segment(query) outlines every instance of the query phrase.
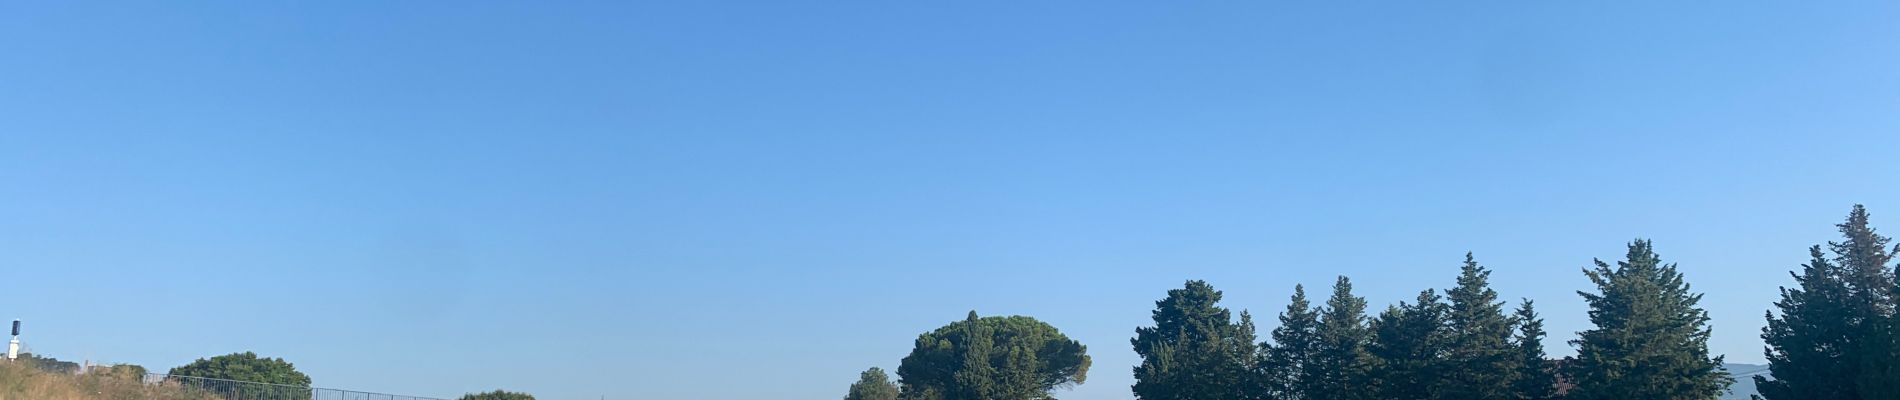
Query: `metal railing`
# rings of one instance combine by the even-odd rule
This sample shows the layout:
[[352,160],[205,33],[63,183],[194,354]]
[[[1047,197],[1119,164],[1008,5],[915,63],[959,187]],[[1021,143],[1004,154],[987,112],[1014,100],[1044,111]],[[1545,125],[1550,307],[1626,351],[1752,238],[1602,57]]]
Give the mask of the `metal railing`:
[[149,385],[175,385],[188,393],[213,396],[217,399],[226,400],[445,400],[443,399],[302,386],[183,376],[175,376],[155,373],[145,375],[143,382]]

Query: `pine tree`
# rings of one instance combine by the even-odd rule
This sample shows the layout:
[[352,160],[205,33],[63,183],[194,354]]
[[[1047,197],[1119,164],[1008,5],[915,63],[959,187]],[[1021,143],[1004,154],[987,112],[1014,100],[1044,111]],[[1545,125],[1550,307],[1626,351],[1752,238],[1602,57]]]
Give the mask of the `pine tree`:
[[1446,291],[1450,306],[1448,318],[1450,330],[1450,349],[1447,357],[1450,368],[1447,378],[1447,398],[1479,400],[1499,400],[1512,398],[1511,386],[1517,372],[1517,349],[1511,344],[1512,322],[1504,313],[1504,302],[1498,300],[1498,294],[1488,286],[1488,278],[1491,272],[1477,263],[1471,253],[1467,253],[1456,287]]
[[1238,325],[1238,332],[1231,340],[1236,341],[1233,345],[1239,358],[1243,361],[1244,369],[1239,380],[1240,386],[1241,398],[1259,400],[1271,399],[1268,385],[1262,362],[1263,349],[1259,346],[1256,326],[1249,311],[1243,310],[1240,315],[1240,321]]
[[1026,316],[978,317],[973,310],[967,318],[919,335],[910,354],[903,358],[898,368],[900,398],[910,400],[990,399],[1029,400],[1049,400],[1053,389],[1083,384],[1091,361],[1083,345],[1067,337],[1051,325]]
[[1428,289],[1420,293],[1413,304],[1404,303],[1387,309],[1372,324],[1375,338],[1369,350],[1378,361],[1373,371],[1381,399],[1400,400],[1423,400],[1444,398],[1442,376],[1446,373],[1444,359],[1447,350],[1446,321],[1447,307],[1436,292]]
[[900,391],[883,369],[876,367],[872,367],[860,374],[860,380],[850,386],[844,400],[896,400]]
[[1893,313],[1893,307],[1890,301],[1894,293],[1894,276],[1889,264],[1893,258],[1886,248],[1891,239],[1878,234],[1869,224],[1869,216],[1864,207],[1858,204],[1853,207],[1847,221],[1837,225],[1844,238],[1843,242],[1829,242],[1830,248],[1836,255],[1835,261],[1843,271],[1850,295],[1855,298],[1859,313],[1864,314],[1856,317],[1868,319],[1881,319]]
[[1238,323],[1232,322],[1230,310],[1217,305],[1223,294],[1203,281],[1187,281],[1185,288],[1170,290],[1167,297],[1157,302],[1152,317],[1156,326],[1137,328],[1131,343],[1144,361],[1133,369],[1136,382],[1131,388],[1138,399],[1244,399],[1255,394],[1251,391],[1255,345],[1250,315]]
[[1317,351],[1302,373],[1306,378],[1303,384],[1306,399],[1344,400],[1375,399],[1376,395],[1372,390],[1370,375],[1375,360],[1366,349],[1372,338],[1365,314],[1365,299],[1352,295],[1350,279],[1340,276],[1334,286],[1334,291],[1320,317],[1315,333],[1318,344]]
[[1518,360],[1516,379],[1513,383],[1513,398],[1523,400],[1545,400],[1555,398],[1555,389],[1556,381],[1553,369],[1547,360],[1542,341],[1546,334],[1543,327],[1543,321],[1536,312],[1531,300],[1524,298],[1515,315],[1518,333],[1515,339]]
[[[1893,394],[1900,391],[1891,386],[1900,384],[1900,332],[1895,332],[1900,329],[1900,311],[1896,311],[1887,321],[1890,333],[1886,339],[1889,344],[1885,353],[1877,353],[1881,358],[1879,365],[1883,366],[1885,379],[1875,380],[1885,386],[1880,389],[1881,393]],[[1896,278],[1895,289],[1896,293],[1900,293],[1900,278]],[[1895,310],[1900,310],[1900,298],[1896,298]],[[1893,252],[1900,253],[1900,246],[1896,246]],[[1899,399],[1900,396],[1892,396]]]
[[1284,400],[1311,400],[1315,398],[1305,396],[1305,390],[1310,384],[1305,372],[1317,352],[1318,342],[1315,331],[1318,324],[1318,310],[1313,308],[1301,285],[1296,285],[1290,302],[1285,311],[1278,316],[1280,325],[1270,332],[1272,343],[1261,345],[1261,372],[1269,398]]
[[1753,378],[1761,397],[1769,400],[1826,399],[1856,400],[1861,398],[1854,388],[1858,366],[1848,360],[1851,342],[1847,324],[1850,308],[1846,302],[1848,291],[1842,269],[1830,262],[1819,246],[1809,248],[1812,261],[1803,265],[1800,274],[1792,273],[1798,288],[1781,287],[1781,299],[1774,304],[1781,315],[1769,311],[1761,336],[1766,345],[1765,352],[1773,378],[1758,376]]
[[1889,265],[1893,258],[1887,247],[1891,239],[1877,234],[1869,224],[1869,217],[1864,207],[1858,204],[1853,207],[1847,221],[1837,225],[1845,240],[1829,243],[1845,282],[1848,311],[1844,320],[1851,344],[1844,361],[1853,372],[1857,395],[1864,399],[1900,399],[1900,382],[1892,379],[1897,368],[1893,332],[1895,283],[1893,270]]
[[1722,357],[1709,357],[1707,344],[1710,334],[1707,312],[1697,306],[1702,295],[1693,293],[1674,264],[1666,264],[1653,252],[1649,241],[1640,239],[1629,244],[1627,258],[1613,268],[1598,259],[1594,268],[1583,271],[1598,288],[1599,293],[1578,292],[1590,306],[1589,317],[1595,328],[1580,333],[1580,338],[1571,342],[1579,348],[1573,374],[1577,385],[1567,396],[1581,400],[1618,399],[1715,399],[1733,380],[1720,368]]

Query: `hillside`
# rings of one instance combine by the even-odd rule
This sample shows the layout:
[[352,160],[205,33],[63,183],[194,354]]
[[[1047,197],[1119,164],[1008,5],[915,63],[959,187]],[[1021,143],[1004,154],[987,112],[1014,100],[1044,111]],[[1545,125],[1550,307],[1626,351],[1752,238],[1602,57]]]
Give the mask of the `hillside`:
[[76,374],[62,371],[49,371],[30,366],[25,363],[0,363],[0,400],[218,400],[217,396],[168,384],[146,384],[141,381],[142,376],[126,372],[122,369],[100,369],[101,373]]
[[1768,365],[1728,363],[1723,366],[1732,376],[1736,376],[1736,382],[1730,387],[1730,391],[1722,396],[1720,400],[1748,400],[1757,393],[1752,376],[1759,374],[1765,375],[1765,371],[1768,369]]

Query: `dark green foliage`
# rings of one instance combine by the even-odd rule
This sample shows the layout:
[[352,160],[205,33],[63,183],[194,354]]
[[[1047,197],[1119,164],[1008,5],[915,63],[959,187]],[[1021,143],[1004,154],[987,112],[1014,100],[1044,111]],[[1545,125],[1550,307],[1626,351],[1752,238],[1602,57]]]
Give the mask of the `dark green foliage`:
[[897,400],[899,393],[899,389],[890,379],[884,370],[876,367],[872,367],[861,373],[859,380],[851,385],[844,400]]
[[1862,205],[1853,206],[1847,221],[1837,225],[1843,236],[1843,242],[1829,242],[1845,284],[1848,309],[1844,323],[1850,348],[1843,360],[1853,376],[1857,395],[1863,399],[1900,399],[1900,380],[1895,380],[1897,369],[1893,329],[1895,290],[1894,272],[1890,266],[1892,255],[1888,250],[1889,238],[1879,235],[1869,224],[1868,214]]
[[1515,399],[1530,400],[1542,400],[1555,398],[1556,379],[1553,366],[1546,358],[1542,340],[1546,335],[1543,326],[1543,321],[1536,312],[1532,301],[1524,298],[1515,315],[1518,333],[1515,338],[1517,350],[1517,371],[1512,388]]
[[1240,391],[1242,399],[1270,399],[1268,382],[1263,363],[1263,349],[1257,341],[1258,337],[1255,324],[1249,311],[1243,310],[1240,315],[1237,332],[1234,338],[1243,338],[1247,341],[1244,345],[1238,344],[1234,346],[1240,354],[1243,363],[1245,368],[1238,382],[1241,386]]
[[1869,216],[1864,207],[1858,204],[1853,207],[1847,221],[1837,225],[1844,238],[1843,242],[1830,242],[1829,247],[1836,256],[1835,261],[1842,270],[1850,296],[1855,298],[1854,310],[1862,315],[1854,316],[1868,321],[1883,319],[1894,311],[1891,301],[1895,289],[1893,271],[1888,264],[1893,259],[1887,248],[1890,238],[1879,235],[1869,224]]
[[511,392],[503,390],[495,390],[495,391],[480,393],[471,393],[461,396],[458,400],[535,400],[535,397],[529,394],[520,392]]
[[1379,361],[1373,371],[1381,399],[1400,400],[1422,400],[1443,398],[1443,377],[1446,373],[1445,357],[1448,350],[1446,323],[1447,307],[1433,289],[1420,292],[1414,304],[1402,303],[1383,312],[1372,324],[1375,338],[1369,350]]
[[[1900,333],[1894,333],[1885,339],[1890,343],[1885,354],[1880,354],[1881,360],[1878,364],[1885,370],[1874,372],[1885,377],[1865,380],[1875,382],[1880,386],[1875,390],[1879,393],[1893,394],[1900,391],[1892,386],[1900,384]],[[1900,312],[1896,312],[1886,323],[1891,329],[1900,329]],[[1897,282],[1895,291],[1900,291],[1900,282]],[[1900,305],[1896,305],[1896,309],[1900,311]],[[1900,248],[1896,248],[1896,252],[1900,252]]]
[[1084,383],[1090,362],[1084,346],[1064,336],[1054,327],[1029,317],[1019,316],[979,318],[972,310],[968,318],[920,335],[912,352],[902,360],[898,370],[902,397],[906,399],[935,400],[980,399],[1032,400],[1052,399],[1051,389]]
[[1513,322],[1504,314],[1504,302],[1498,300],[1498,294],[1487,285],[1490,271],[1477,263],[1471,253],[1467,253],[1456,286],[1447,292],[1450,309],[1447,319],[1449,327],[1449,350],[1446,356],[1448,365],[1444,396],[1451,399],[1496,400],[1512,398],[1511,386],[1517,371],[1517,350],[1511,342]]
[[1869,216],[1864,207],[1856,204],[1845,221],[1836,225],[1844,240],[1829,243],[1833,258],[1826,257],[1818,245],[1809,249],[1811,260],[1794,276],[1798,288],[1782,288],[1776,311],[1767,313],[1768,326],[1761,332],[1773,377],[1756,377],[1754,381],[1763,398],[1771,400],[1810,399],[1900,399],[1900,344],[1895,341],[1896,280],[1891,265],[1893,254],[1888,250],[1889,238],[1879,235],[1869,224]]
[[209,359],[199,359],[189,364],[171,369],[168,374],[174,376],[178,376],[266,383],[297,386],[309,386],[312,380],[303,373],[297,371],[292,364],[281,358],[262,358],[251,352],[244,352],[213,357]]
[[1157,302],[1151,316],[1156,326],[1137,328],[1131,343],[1143,360],[1133,371],[1137,382],[1131,387],[1137,399],[1197,399],[1212,400],[1249,398],[1254,395],[1254,359],[1256,352],[1254,332],[1250,315],[1237,324],[1233,321],[1229,310],[1218,305],[1222,294],[1204,281],[1194,280],[1186,283],[1184,288],[1169,291],[1167,297]]
[[1626,261],[1618,262],[1615,267],[1598,260],[1594,268],[1583,271],[1598,287],[1599,293],[1578,292],[1590,306],[1589,317],[1595,328],[1580,333],[1580,339],[1571,342],[1578,346],[1578,356],[1572,373],[1577,385],[1568,397],[1582,400],[1637,399],[1714,399],[1733,381],[1720,368],[1722,357],[1709,357],[1707,345],[1710,333],[1707,312],[1697,306],[1702,295],[1693,293],[1673,264],[1663,264],[1646,239],[1629,243]]
[[[295,369],[292,364],[280,358],[262,358],[251,352],[244,352],[197,360],[189,364],[171,369],[167,374],[185,385],[205,388],[228,398],[263,399],[278,399],[307,398],[313,394],[308,387],[312,381],[309,377]],[[267,383],[275,385],[253,385],[227,381]],[[189,379],[180,377],[207,378],[208,380]]]
[[90,374],[120,379],[133,380],[142,380],[149,371],[142,366],[130,364],[117,364],[119,365],[97,366],[90,367],[86,373]]
[[1311,305],[1302,286],[1296,285],[1287,309],[1279,315],[1279,325],[1270,334],[1273,343],[1262,345],[1260,368],[1268,398],[1287,400],[1305,400],[1304,391],[1309,384],[1304,372],[1318,350],[1318,339],[1316,335],[1319,313]]
[[[1883,367],[1884,371],[1875,371],[1885,377],[1881,379],[1870,379],[1881,385],[1880,392],[1892,394],[1900,391],[1892,386],[1900,384],[1900,331],[1886,338],[1889,343],[1886,353],[1881,354],[1882,360],[1879,364]],[[1898,311],[1887,321],[1887,326],[1894,330],[1900,330],[1900,311]],[[1900,291],[1900,282],[1896,282],[1896,291]],[[1896,305],[1896,310],[1900,310],[1900,303]],[[1896,247],[1896,252],[1900,252],[1900,247]]]
[[1372,337],[1365,314],[1366,300],[1352,294],[1350,280],[1342,275],[1336,282],[1333,293],[1321,315],[1315,330],[1317,341],[1316,352],[1302,370],[1304,399],[1344,400],[1375,399],[1377,394],[1372,390],[1371,369],[1376,361],[1367,349]]
[[1850,361],[1852,344],[1846,323],[1850,311],[1847,286],[1841,269],[1826,257],[1818,245],[1809,249],[1812,261],[1803,265],[1800,274],[1793,274],[1798,288],[1781,288],[1781,299],[1775,303],[1780,315],[1770,311],[1761,336],[1766,345],[1765,354],[1769,362],[1773,378],[1758,376],[1753,378],[1761,397],[1770,400],[1821,399],[1859,399],[1854,382],[1858,365]]

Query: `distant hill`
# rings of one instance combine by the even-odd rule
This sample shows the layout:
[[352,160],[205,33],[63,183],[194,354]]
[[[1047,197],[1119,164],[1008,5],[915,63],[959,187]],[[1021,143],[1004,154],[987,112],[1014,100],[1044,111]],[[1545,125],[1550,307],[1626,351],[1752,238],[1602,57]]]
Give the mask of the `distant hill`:
[[1758,375],[1767,376],[1768,365],[1728,363],[1723,365],[1723,368],[1736,378],[1735,384],[1730,387],[1730,392],[1719,398],[1722,400],[1747,400],[1757,393],[1752,377]]

